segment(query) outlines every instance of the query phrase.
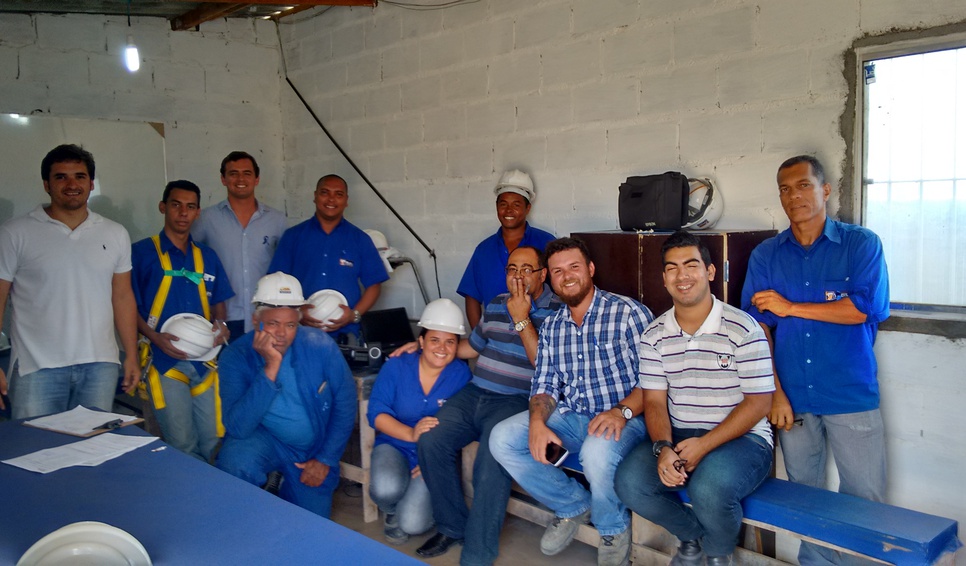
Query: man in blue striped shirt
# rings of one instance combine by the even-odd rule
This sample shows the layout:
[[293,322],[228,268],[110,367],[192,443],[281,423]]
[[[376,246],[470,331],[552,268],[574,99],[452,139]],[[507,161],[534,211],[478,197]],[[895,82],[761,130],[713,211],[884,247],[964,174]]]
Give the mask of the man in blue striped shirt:
[[[559,308],[560,302],[545,282],[546,272],[540,251],[530,246],[519,246],[510,255],[505,269],[508,292],[497,296],[486,307],[482,319],[468,339],[461,340],[456,354],[461,359],[477,359],[473,380],[458,393],[449,399],[436,415],[439,425],[420,436],[417,447],[420,469],[431,495],[434,517],[438,532],[416,551],[418,555],[427,558],[445,553],[451,546],[465,542],[461,557],[462,565],[490,565],[498,556],[498,545],[512,482],[510,476],[490,455],[488,441],[491,429],[504,419],[526,409],[538,339],[538,329],[547,317]],[[459,474],[459,450],[477,439],[480,443],[473,470],[474,500],[471,510],[466,505]]]
[[[490,449],[494,457],[529,494],[556,513],[541,541],[541,551],[549,556],[559,553],[570,544],[579,526],[591,519],[601,536],[597,564],[624,564],[628,563],[630,514],[614,492],[613,480],[616,468],[625,455],[646,437],[644,422],[624,404],[637,382],[640,337],[653,315],[637,301],[595,288],[592,279],[595,268],[585,244],[575,238],[562,238],[549,243],[545,252],[552,287],[566,306],[547,319],[541,329],[528,413],[522,412],[495,426],[490,438]],[[579,457],[590,491],[550,463],[546,454],[551,445],[561,446]]]
[[[648,326],[642,338],[640,376],[641,405],[631,402],[633,410],[643,409],[652,445],[641,444],[626,457],[616,472],[615,485],[618,495],[634,512],[666,528],[683,542],[671,564],[677,566],[706,564],[715,566],[734,565],[733,554],[742,520],[741,500],[759,486],[770,470],[772,458],[772,433],[767,417],[775,387],[770,351],[764,332],[750,315],[715,298],[709,290],[716,271],[707,248],[693,235],[681,230],[670,237],[662,247],[664,284],[672,298],[673,307]],[[692,506],[685,506],[673,493],[687,486]]]

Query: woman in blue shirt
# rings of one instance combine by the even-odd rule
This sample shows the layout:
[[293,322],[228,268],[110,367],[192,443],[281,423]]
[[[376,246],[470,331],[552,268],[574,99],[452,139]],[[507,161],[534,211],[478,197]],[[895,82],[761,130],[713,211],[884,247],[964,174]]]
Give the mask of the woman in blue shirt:
[[370,496],[386,516],[384,534],[389,543],[402,544],[412,535],[425,533],[434,525],[430,496],[419,470],[416,443],[420,435],[438,424],[435,414],[444,403],[470,380],[471,375],[465,362],[455,359],[460,337],[465,334],[463,312],[450,299],[439,299],[427,305],[418,324],[423,329],[418,339],[421,350],[387,360],[376,380],[370,397],[367,417],[371,426],[378,432],[371,458]]

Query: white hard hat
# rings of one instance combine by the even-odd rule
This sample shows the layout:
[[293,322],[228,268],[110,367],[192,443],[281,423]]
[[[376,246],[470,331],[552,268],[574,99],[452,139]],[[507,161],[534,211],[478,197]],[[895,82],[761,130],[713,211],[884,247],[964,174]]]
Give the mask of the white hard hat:
[[262,304],[279,307],[286,306],[298,307],[307,304],[304,298],[301,285],[295,277],[281,272],[277,272],[263,276],[258,282],[255,293],[251,303],[256,304]]
[[117,565],[134,566],[150,566],[152,561],[143,545],[129,533],[116,527],[101,522],[91,521],[83,521],[66,525],[46,535],[31,546],[21,557],[16,565],[21,566],[86,565],[109,566]]
[[215,345],[215,335],[212,324],[202,316],[192,313],[179,313],[167,319],[160,329],[161,333],[170,333],[179,338],[173,345],[187,355],[189,361],[206,362],[216,357],[221,348],[221,344]]
[[382,251],[389,248],[388,240],[385,235],[381,232],[377,230],[371,229],[367,229],[363,231],[371,238],[373,243],[377,250]]
[[307,301],[313,308],[309,310],[308,315],[322,321],[327,321],[340,318],[342,315],[341,305],[349,306],[346,297],[338,291],[330,289],[323,289],[312,294]]
[[721,216],[723,211],[723,198],[719,191],[708,178],[690,178],[689,182],[688,221],[682,228],[697,230],[711,229]]
[[519,170],[511,170],[504,172],[494,191],[497,197],[504,193],[509,192],[521,195],[526,198],[531,205],[535,200],[536,194],[532,180],[529,174]]
[[422,328],[453,333],[462,336],[466,334],[463,314],[459,307],[451,300],[446,298],[442,298],[433,301],[427,304],[417,325]]

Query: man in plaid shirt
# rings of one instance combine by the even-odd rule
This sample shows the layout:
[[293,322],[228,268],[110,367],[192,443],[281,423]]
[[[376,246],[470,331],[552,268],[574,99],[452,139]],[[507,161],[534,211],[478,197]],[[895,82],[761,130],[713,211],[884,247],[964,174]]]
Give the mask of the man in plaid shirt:
[[[653,317],[648,309],[634,300],[595,288],[592,279],[595,267],[582,240],[562,238],[548,244],[545,252],[552,287],[565,305],[545,321],[541,329],[528,413],[517,414],[494,427],[489,447],[494,457],[529,494],[556,513],[540,542],[542,553],[556,555],[569,545],[580,525],[592,520],[601,536],[597,564],[626,564],[629,556],[630,515],[614,492],[614,474],[619,463],[629,451],[646,438],[644,420],[627,406],[641,405],[627,398],[635,393],[639,363],[638,349],[643,331]],[[547,452],[556,444],[577,455],[590,491],[549,462]]]

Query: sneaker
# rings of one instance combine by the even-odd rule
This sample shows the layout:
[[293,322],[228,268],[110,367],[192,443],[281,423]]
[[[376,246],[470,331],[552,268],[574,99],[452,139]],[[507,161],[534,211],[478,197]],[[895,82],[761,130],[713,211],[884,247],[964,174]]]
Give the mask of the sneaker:
[[626,530],[616,535],[602,535],[600,544],[598,548],[598,566],[627,566],[629,563],[631,538],[629,529]]
[[733,554],[729,554],[724,556],[714,556],[716,557],[708,556],[707,559],[707,566],[734,566],[735,562]]
[[677,552],[670,562],[669,566],[702,566],[705,561],[705,554],[701,547],[699,539],[698,540],[682,541]]
[[542,537],[540,545],[542,553],[546,555],[556,555],[565,549],[572,541],[580,525],[588,523],[590,516],[590,511],[589,509],[574,517],[566,518],[555,516]]
[[409,535],[400,528],[398,517],[394,514],[386,514],[384,524],[384,536],[387,542],[393,545],[401,545],[408,541]]

